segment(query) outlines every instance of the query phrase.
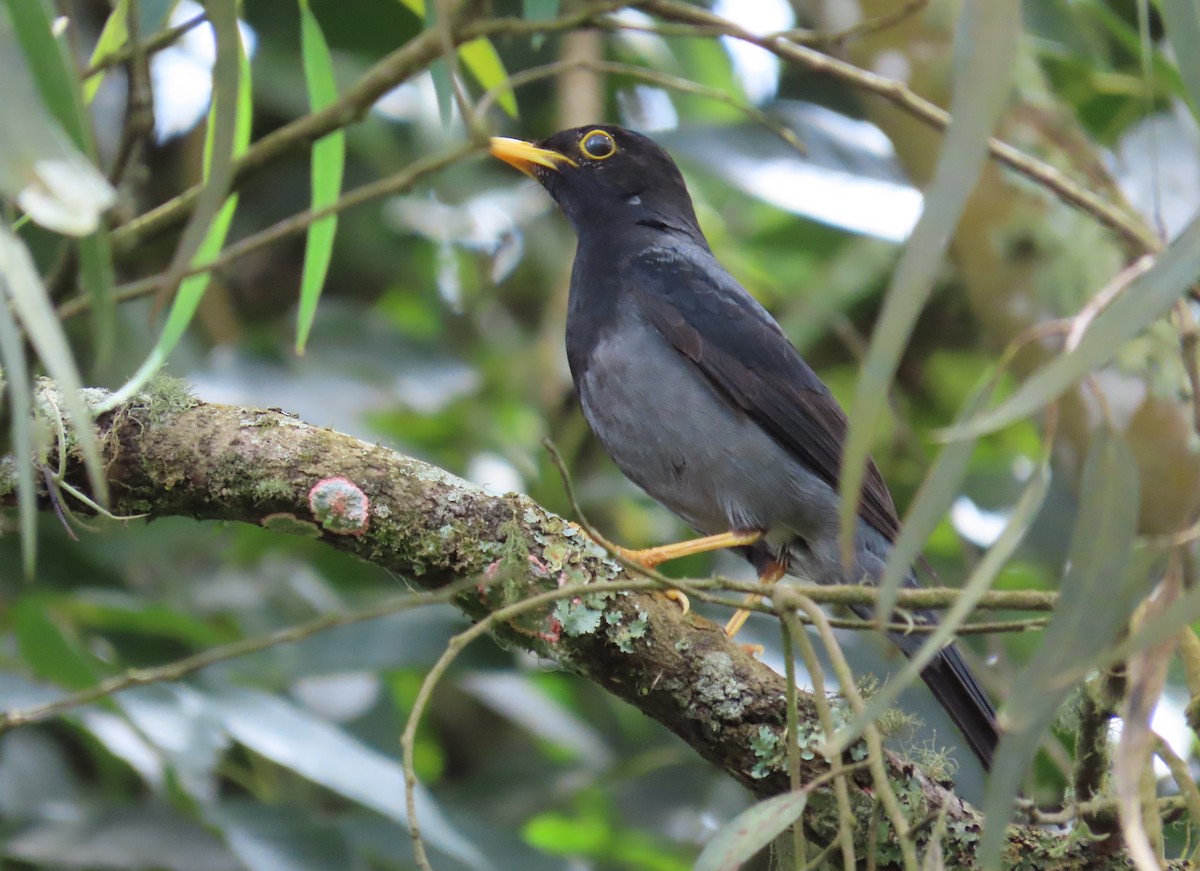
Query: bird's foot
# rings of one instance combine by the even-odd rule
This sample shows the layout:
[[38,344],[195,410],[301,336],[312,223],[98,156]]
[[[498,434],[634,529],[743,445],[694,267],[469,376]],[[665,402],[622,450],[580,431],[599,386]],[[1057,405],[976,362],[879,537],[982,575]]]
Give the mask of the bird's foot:
[[[742,606],[730,619],[725,627],[725,633],[732,640],[743,626],[751,613],[748,607],[756,604],[765,597],[761,594],[749,594],[743,601]],[[771,562],[762,571],[759,576],[759,582],[766,587],[772,586],[786,574],[786,567],[776,562]],[[743,649],[757,648],[760,654],[763,649],[758,645],[743,645]]]
[[700,553],[750,545],[758,541],[763,533],[758,531],[744,532],[735,532],[731,531],[715,535],[638,550],[614,547],[614,552],[627,561],[649,568],[653,568],[665,562]]
[[690,602],[687,596],[681,591],[673,589],[662,590],[660,595],[677,604],[681,610],[681,615],[686,615],[690,610]]

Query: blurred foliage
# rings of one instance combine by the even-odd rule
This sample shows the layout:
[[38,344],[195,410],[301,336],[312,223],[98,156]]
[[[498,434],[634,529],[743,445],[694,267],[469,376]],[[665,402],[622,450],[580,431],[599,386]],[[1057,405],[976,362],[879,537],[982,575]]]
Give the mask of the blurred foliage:
[[[575,405],[561,345],[572,236],[543,193],[501,165],[473,157],[423,180],[411,191],[340,213],[326,282],[304,356],[293,354],[304,242],[297,234],[219,267],[169,368],[213,401],[286,408],[307,420],[380,441],[481,483],[522,490],[553,511],[571,513],[564,486],[540,443],[550,437],[565,457],[587,519],[620,543],[636,547],[684,537],[688,531],[621,477],[590,435]],[[466,619],[441,606],[389,616],[220,664],[178,683],[133,689],[45,724],[0,734],[0,852],[6,867],[146,869],[405,869],[413,866],[404,819],[397,740],[424,674]],[[453,665],[419,731],[416,763],[425,791],[424,831],[438,868],[686,869],[719,826],[747,807],[748,797],[664,729],[573,676],[546,672],[522,654],[481,641]],[[251,528],[168,519],[150,524],[99,519],[75,541],[50,512],[41,515],[36,577],[23,581],[15,513],[0,517],[0,710],[24,707],[132,668],[145,668],[332,612],[372,604],[407,590],[407,582],[308,541]],[[754,156],[783,146],[736,107],[748,98],[723,42],[627,34],[602,37],[600,56],[678,75],[731,94],[730,102],[659,91],[624,76],[594,77],[536,81],[516,91],[517,120],[496,109],[486,119],[500,132],[537,139],[564,125],[564,105],[596,98],[607,121],[669,123],[656,135],[679,156],[716,255],[769,307],[843,402],[852,395],[859,360],[898,250],[891,244],[845,233],[754,198],[717,170],[730,150]],[[1113,147],[1148,117],[1185,96],[1154,13],[1145,46],[1133,0],[1027,2],[1027,30],[1058,97],[1101,145]],[[875,455],[901,507],[909,503],[936,451],[930,432],[949,423],[992,364],[947,273],[904,358]],[[444,57],[345,130],[344,191],[387,175],[462,142]],[[253,141],[309,111],[301,52],[301,9],[291,0],[256,0],[242,9],[253,35]],[[381,56],[423,32],[414,2],[309,0],[330,51],[332,78],[341,93]],[[117,306],[112,343],[84,316],[65,322],[86,383],[118,388],[157,342],[162,303],[143,296]],[[1040,428],[1027,422],[979,441],[962,490],[970,505],[1002,517],[1019,495],[1042,449]],[[148,141],[121,185],[121,220],[169,200],[199,180],[204,124],[172,139]],[[230,236],[232,242],[309,207],[310,162],[294,151],[242,184]],[[996,582],[999,589],[1054,588],[1076,511],[1070,491],[1056,485],[1030,536]],[[565,40],[503,38],[477,52],[461,85],[472,100],[510,74],[560,58]],[[20,229],[57,304],[86,292],[71,278],[85,252],[28,223]],[[115,160],[129,88],[125,67],[109,70],[89,110],[101,167]],[[925,550],[942,583],[959,584],[983,553],[962,519],[945,520]],[[998,691],[1037,648],[1037,635],[968,640]],[[850,111],[846,87],[785,67],[768,111],[802,101]],[[111,11],[102,0],[71,0],[63,40],[83,68]],[[1054,802],[1064,786],[1069,727],[1026,781],[1026,795]],[[172,243],[153,238],[123,257],[117,281],[131,282],[169,268]],[[935,727],[896,738],[900,750],[955,741],[922,689],[905,697]],[[137,2],[142,40],[163,28],[170,3]],[[557,2],[497,2],[493,14],[548,18]],[[747,635],[779,663],[776,628],[756,619]],[[710,572],[715,561],[697,557],[665,568],[682,576]],[[162,79],[158,99],[182,101],[183,80]],[[964,794],[979,796],[979,774],[962,758]],[[871,638],[846,636],[853,655],[873,656]],[[716,560],[722,572],[746,573],[728,557]],[[6,449],[9,405],[0,406]]]

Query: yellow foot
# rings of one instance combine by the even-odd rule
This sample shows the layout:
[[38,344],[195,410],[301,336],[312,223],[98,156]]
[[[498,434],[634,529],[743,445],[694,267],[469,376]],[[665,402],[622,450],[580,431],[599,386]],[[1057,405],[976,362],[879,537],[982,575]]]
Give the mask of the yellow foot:
[[[763,599],[763,594],[750,594],[743,601],[743,607],[734,613],[726,625],[725,630],[728,637],[732,639],[741,629],[751,613],[746,607],[757,603]],[[762,572],[759,577],[760,583],[765,586],[772,585],[783,577],[787,570],[779,563],[771,562]],[[758,645],[749,645],[746,647],[753,647]]]
[[690,612],[690,603],[687,596],[682,591],[671,589],[663,590],[661,595],[677,604],[681,609],[681,613],[685,615]]
[[674,543],[641,550],[633,550],[615,546],[614,551],[628,561],[641,565],[647,568],[653,568],[668,561],[695,554],[753,544],[762,537],[762,532],[728,532],[687,541]]

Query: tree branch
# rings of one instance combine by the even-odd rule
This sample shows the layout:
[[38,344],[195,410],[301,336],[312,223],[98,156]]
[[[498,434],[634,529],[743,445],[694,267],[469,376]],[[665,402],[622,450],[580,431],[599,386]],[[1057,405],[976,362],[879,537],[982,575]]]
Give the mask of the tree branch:
[[[790,789],[783,748],[787,690],[782,677],[729,641],[719,627],[648,591],[652,581],[630,578],[576,527],[517,494],[492,495],[446,472],[380,446],[305,423],[286,413],[200,403],[165,378],[147,393],[98,420],[114,513],[240,521],[322,538],[330,545],[405,576],[430,591],[468,582],[452,600],[474,619],[538,595],[559,600],[496,624],[501,638],[584,676],[668,727],[701,755],[762,798]],[[949,867],[971,868],[982,819],[977,811],[908,762],[888,753],[883,760],[887,779],[914,831],[920,853],[933,833],[919,822],[944,815],[949,824],[940,845]],[[1095,855],[1086,841],[1065,845],[1057,832],[1016,825],[1009,832],[1010,849],[1031,867],[1125,868],[1123,857]],[[804,820],[810,839],[823,846],[838,838],[838,800],[833,782],[845,783],[856,818],[869,819],[877,802],[870,775],[858,769],[813,791]],[[799,693],[797,716],[800,729],[820,729],[818,709],[811,695]],[[819,757],[802,763],[800,774],[806,784],[831,773],[830,763]],[[86,478],[78,457],[68,456],[67,480],[86,493]],[[0,494],[11,494],[12,457],[0,459]],[[42,382],[38,405],[48,410],[55,386]]]

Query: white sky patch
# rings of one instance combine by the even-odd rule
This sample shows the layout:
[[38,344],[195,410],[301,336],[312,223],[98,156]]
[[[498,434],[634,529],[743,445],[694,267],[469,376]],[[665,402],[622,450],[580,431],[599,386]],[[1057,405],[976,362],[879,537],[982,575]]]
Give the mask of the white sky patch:
[[[728,37],[722,37],[721,41],[731,60],[735,73],[751,103],[759,104],[773,97],[778,89],[780,61],[765,49]],[[790,5],[784,0],[717,0],[712,10],[716,15],[729,19],[754,34],[763,35],[789,29],[794,26],[795,18]]]
[[306,706],[326,719],[336,722],[350,722],[365,714],[375,703],[380,696],[381,688],[380,680],[375,674],[363,672],[311,675],[300,677],[291,686],[292,695]]
[[1157,225],[1161,223],[1169,238],[1175,238],[1197,212],[1196,190],[1200,189],[1200,131],[1191,115],[1178,99],[1169,110],[1146,118],[1129,128],[1122,136],[1112,159],[1119,186],[1135,207]]
[[[675,61],[667,42],[656,34],[631,30],[618,30],[614,38],[632,51],[638,54],[652,66],[669,70],[675,66]],[[611,15],[612,19],[627,26],[638,27],[651,27],[656,23],[650,16],[635,9],[624,8]]]
[[952,505],[950,513],[951,523],[959,534],[977,546],[984,548],[991,547],[1000,536],[1008,524],[1008,513],[982,510],[969,497],[959,496]]
[[[215,36],[211,24],[203,23],[187,32],[176,44],[154,55],[149,63],[154,96],[155,130],[157,141],[162,142],[190,131],[203,117],[210,103],[212,87],[212,71],[216,56]],[[169,16],[169,27],[184,24],[204,12],[204,8],[192,0],[181,0]],[[252,57],[256,47],[256,35],[251,27],[239,21],[239,31],[246,54]]]
[[465,477],[492,495],[500,495],[510,492],[524,492],[524,482],[522,477],[513,465],[496,453],[485,452],[473,456],[468,464]]
[[727,176],[735,185],[769,203],[790,212],[803,215],[836,227],[898,243],[907,239],[921,212],[922,198],[919,191],[908,185],[859,176],[829,168],[813,166],[794,159],[760,161],[745,156],[731,155],[726,164]]
[[[1154,732],[1161,736],[1176,754],[1186,761],[1192,759],[1194,737],[1187,723],[1182,700],[1176,698],[1169,692],[1165,692],[1156,706],[1151,719],[1151,726]],[[1153,759],[1155,775],[1158,779],[1169,778],[1170,772],[1166,765],[1157,756]],[[1123,720],[1116,718],[1111,721],[1111,740],[1115,743],[1119,740],[1123,726]]]
[[431,73],[424,73],[395,87],[383,95],[372,107],[372,111],[389,120],[398,122],[419,121],[438,118],[439,110],[436,90]]
[[619,92],[617,96],[623,120],[629,126],[646,133],[676,129],[679,122],[679,117],[668,92],[664,89],[645,85],[637,85],[631,89]]

